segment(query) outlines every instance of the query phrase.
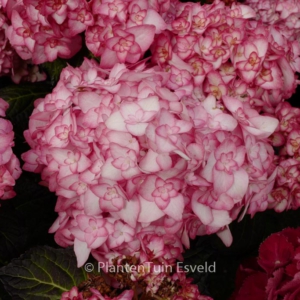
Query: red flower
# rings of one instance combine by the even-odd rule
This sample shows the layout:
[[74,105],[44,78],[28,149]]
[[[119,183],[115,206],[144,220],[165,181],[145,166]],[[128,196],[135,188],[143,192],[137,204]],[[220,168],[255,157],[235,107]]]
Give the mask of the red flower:
[[292,258],[294,253],[294,248],[292,244],[288,240],[285,236],[280,233],[274,234],[267,238],[261,245],[259,251],[259,255],[258,262],[261,267],[268,273],[272,272],[276,269],[283,266],[287,265]]

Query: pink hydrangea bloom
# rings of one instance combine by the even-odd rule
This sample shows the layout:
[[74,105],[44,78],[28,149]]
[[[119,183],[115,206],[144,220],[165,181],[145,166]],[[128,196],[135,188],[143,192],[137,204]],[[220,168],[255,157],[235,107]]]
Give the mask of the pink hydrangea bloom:
[[89,6],[85,0],[77,1],[48,1],[44,4],[37,0],[27,0],[15,2],[14,0],[8,0],[5,10],[11,23],[6,29],[6,35],[10,43],[20,57],[24,60],[32,59],[33,64],[38,64],[49,61],[54,61],[57,57],[66,58],[70,58],[80,50],[81,46],[81,38],[78,34],[84,31],[87,27],[94,24],[94,20],[89,8]]
[[[13,187],[15,184],[15,180],[19,178],[21,174],[21,170],[19,161],[12,151],[12,147],[14,146],[13,138],[14,140],[14,134],[11,122],[3,118],[0,118],[0,199],[3,200],[9,199],[15,196],[15,192],[13,191]],[[8,103],[0,98],[0,116],[5,118],[5,112],[8,107]]]
[[125,1],[115,0],[105,0],[101,2],[94,0],[91,4],[93,16],[95,17],[95,22],[94,26],[89,26],[86,32],[86,44],[90,51],[96,56],[101,56],[100,66],[104,68],[111,68],[117,63],[136,63],[149,48],[153,42],[155,34],[159,34],[166,29],[166,25],[160,13],[160,12],[168,10],[170,5],[169,1],[163,1],[163,4],[158,1],[136,0]]
[[[233,240],[228,225],[235,219],[271,208],[280,211],[299,206],[300,187],[297,182],[299,150],[299,111],[282,102],[294,92],[298,82],[295,75],[300,49],[297,40],[292,40],[274,26],[255,19],[255,11],[249,6],[238,4],[227,7],[219,0],[210,5],[172,1],[163,7],[145,2],[100,1],[91,1],[91,9],[96,18],[93,26],[89,25],[86,33],[87,45],[96,56],[101,55],[100,67],[96,61],[86,59],[80,68],[67,67],[63,70],[59,81],[52,93],[37,101],[29,123],[29,129],[23,133],[32,150],[23,154],[25,170],[40,173],[44,184],[58,196],[56,210],[59,216],[50,229],[59,245],[66,247],[73,244],[79,266],[83,265],[91,253],[98,261],[109,261],[121,255],[134,255],[144,261],[155,258],[159,261],[180,259],[184,246],[189,247],[189,239],[199,235],[217,233],[228,247]],[[63,35],[56,50],[64,55],[67,48]],[[151,62],[139,61],[149,46],[152,54]],[[159,28],[149,24],[148,13],[158,19]],[[64,22],[52,10],[46,11],[57,22]],[[46,42],[48,33],[40,32],[39,38]],[[281,147],[279,156],[275,155],[273,146]],[[63,12],[74,7],[61,6]]]
[[11,45],[7,36],[7,30],[9,26],[10,22],[8,18],[4,3],[2,5],[0,4],[0,62],[0,76],[10,76],[15,83],[19,83],[21,80],[33,82],[42,81],[46,79],[46,75],[44,72],[40,72],[37,66],[31,66],[30,61],[23,61],[18,55],[15,50]]
[[[248,158],[244,138],[248,134],[252,139],[249,145],[262,148],[268,147],[267,137],[272,134],[279,121],[269,116],[261,116],[247,105],[243,106],[236,98],[224,97],[223,101],[228,110],[224,110],[213,95],[208,96],[203,102],[199,102],[191,92],[177,93],[169,90],[168,81],[171,75],[156,68],[140,67],[132,71],[121,64],[115,65],[108,75],[92,61],[86,60],[80,68],[67,67],[62,73],[60,81],[51,94],[37,101],[25,136],[32,149],[22,156],[25,161],[24,170],[41,172],[43,181],[59,196],[56,208],[59,217],[49,231],[56,232],[55,239],[62,246],[73,245],[78,259],[78,266],[83,265],[91,252],[99,261],[110,259],[121,254],[129,255],[134,253],[144,261],[154,258],[159,260],[180,258],[183,250],[182,243],[187,244],[184,232],[190,221],[184,215],[192,214],[200,219],[196,230],[189,234],[194,237],[198,234],[219,232],[222,239],[229,245],[231,240],[227,227],[236,217],[236,211],[241,209],[251,181],[265,182],[271,174],[268,167],[273,163],[273,152],[252,150]],[[250,157],[257,160],[257,171],[249,170]],[[266,152],[268,164],[261,155]],[[269,127],[262,126],[266,119]],[[242,120],[243,115],[250,121]]]

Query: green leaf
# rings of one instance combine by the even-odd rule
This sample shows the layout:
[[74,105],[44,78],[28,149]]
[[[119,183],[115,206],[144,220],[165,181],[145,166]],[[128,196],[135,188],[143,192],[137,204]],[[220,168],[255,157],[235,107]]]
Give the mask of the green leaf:
[[36,99],[44,97],[47,93],[51,92],[51,87],[48,83],[44,82],[38,82],[36,83],[27,83],[16,85],[10,85],[4,88],[0,89],[0,97],[9,103],[10,106],[6,113],[8,117],[12,118],[16,116],[22,112],[27,110],[28,108],[33,109],[33,103]]
[[6,291],[3,286],[2,282],[0,280],[0,300],[11,300],[11,297],[10,296]]
[[67,65],[67,61],[60,58],[57,58],[56,60],[52,62],[48,62],[44,63],[41,65],[42,67],[46,72],[50,80],[52,85],[55,85],[58,81],[60,77],[61,72]]
[[28,121],[33,109],[33,104],[36,99],[45,97],[52,89],[51,85],[44,82],[38,82],[36,83],[29,83],[17,85],[10,85],[4,88],[0,89],[0,97],[9,103],[9,107],[6,113],[8,119],[12,122],[15,134],[15,142],[14,153],[18,155],[28,150],[27,144],[24,143],[23,133],[28,127]]
[[72,249],[54,249],[47,246],[32,248],[19,258],[12,260],[12,262],[6,266],[0,269],[0,278],[7,292],[11,295],[14,300],[60,300],[62,292],[70,290],[74,286],[78,285],[82,281],[86,280],[85,272],[81,269],[77,268],[76,258]]

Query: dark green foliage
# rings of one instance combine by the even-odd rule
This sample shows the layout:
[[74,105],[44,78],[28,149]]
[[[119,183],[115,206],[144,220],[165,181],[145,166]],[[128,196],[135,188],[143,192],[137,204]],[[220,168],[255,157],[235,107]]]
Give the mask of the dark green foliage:
[[0,279],[8,292],[14,300],[59,300],[62,293],[69,290],[74,286],[86,279],[85,274],[82,269],[77,269],[76,259],[72,249],[54,249],[47,246],[32,248],[19,258],[14,260],[6,266],[0,269]]

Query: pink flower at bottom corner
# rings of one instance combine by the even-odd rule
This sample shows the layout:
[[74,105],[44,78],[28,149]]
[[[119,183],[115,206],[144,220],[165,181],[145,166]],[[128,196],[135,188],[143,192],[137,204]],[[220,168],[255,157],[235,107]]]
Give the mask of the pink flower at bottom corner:
[[82,300],[86,299],[91,300],[132,300],[134,295],[134,291],[132,290],[126,290],[121,294],[117,297],[111,298],[108,296],[103,296],[97,289],[91,288],[90,287],[90,292],[93,294],[87,298],[84,298],[83,294],[80,292],[76,286],[75,285],[72,289],[63,293],[60,300]]
[[[76,300],[83,299],[80,295],[77,287],[75,286],[69,291],[67,291],[62,294],[61,299],[62,300]],[[79,298],[80,297],[82,298]]]
[[[94,295],[90,298],[88,299],[93,300],[128,300],[132,300],[134,295],[134,291],[132,290],[127,290],[123,292],[123,293],[116,297],[112,298],[111,298],[107,296],[102,296],[100,292],[98,290],[91,288],[90,290],[93,294]],[[95,296],[98,298],[93,298]]]

